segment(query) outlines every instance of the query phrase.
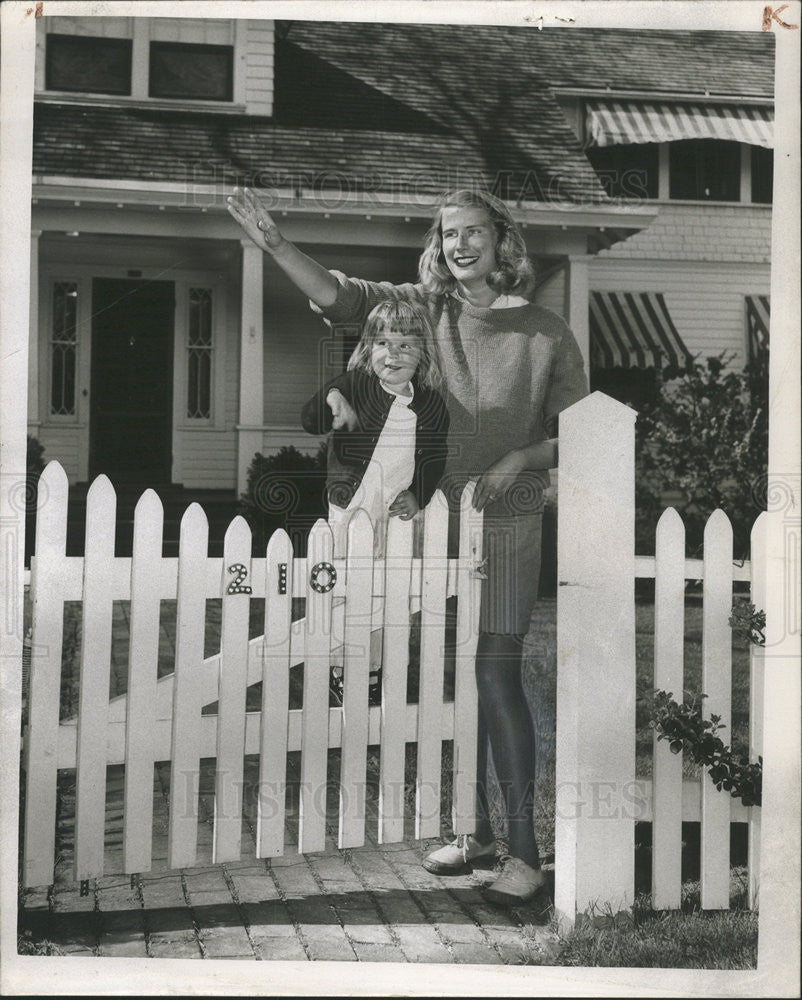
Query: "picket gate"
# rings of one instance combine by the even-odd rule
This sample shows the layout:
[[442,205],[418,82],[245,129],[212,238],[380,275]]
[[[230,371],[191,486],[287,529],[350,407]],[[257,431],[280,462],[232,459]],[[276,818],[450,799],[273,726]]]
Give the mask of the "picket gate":
[[[732,525],[721,509],[714,512],[705,525],[703,559],[685,558],[685,528],[676,509],[665,509],[657,525],[654,556],[635,556],[634,445],[635,411],[597,391],[560,415],[560,509],[558,539],[557,793],[555,843],[555,905],[559,918],[569,925],[586,912],[607,913],[628,910],[635,897],[635,822],[652,823],[652,908],[679,909],[681,902],[682,822],[701,823],[700,900],[702,909],[727,909],[730,904],[730,823],[748,823],[748,900],[757,903],[760,842],[760,807],[746,807],[726,790],[718,791],[705,771],[699,779],[683,779],[682,758],[654,735],[652,778],[636,775],[635,578],[655,579],[654,662],[653,687],[672,692],[678,702],[684,689],[685,586],[689,580],[702,582],[702,690],[707,696],[702,713],[721,715],[723,742],[731,743],[732,635],[728,622],[734,598],[733,582],[750,583],[750,601],[758,608],[766,608],[766,513],[757,518],[751,534],[751,562],[733,563]],[[750,651],[749,760],[756,761],[762,752],[763,692],[763,649],[755,646]]]
[[[424,512],[422,557],[413,557],[413,523],[390,519],[384,559],[373,559],[373,526],[362,510],[349,523],[346,558],[333,559],[331,529],[322,519],[311,528],[306,558],[295,557],[287,532],[274,532],[263,558],[251,558],[251,528],[237,516],[226,530],[223,558],[208,558],[208,522],[199,504],[189,505],[182,520],[178,557],[162,557],[163,508],[157,494],[147,489],[136,505],[132,557],[114,556],[116,496],[107,477],[97,477],[87,495],[85,556],[65,556],[68,488],[62,466],[51,461],[40,479],[35,553],[31,571],[32,628],[29,714],[24,746],[25,811],[23,880],[26,887],[51,884],[54,878],[58,770],[76,769],[74,879],[83,881],[104,875],[104,832],[107,765],[124,764],[122,873],[151,870],[154,762],[171,762],[167,863],[172,868],[197,864],[200,759],[215,758],[213,862],[238,860],[242,854],[243,768],[245,755],[259,755],[256,857],[283,855],[288,751],[302,753],[298,850],[311,853],[325,849],[328,750],[341,749],[338,847],[357,847],[366,841],[365,781],[368,746],[380,745],[380,765],[377,839],[384,844],[403,840],[405,745],[417,742],[415,836],[440,835],[442,740],[454,740],[452,825],[456,834],[474,829],[477,707],[474,672],[481,581],[482,515],[471,508],[472,484],[462,493],[459,558],[447,558],[447,503],[438,491]],[[78,714],[59,721],[64,603],[82,601]],[[114,601],[131,601],[127,693],[109,700],[112,611]],[[455,702],[443,701],[443,674],[446,598],[457,596]],[[177,602],[174,672],[158,678],[160,603]],[[406,704],[410,615],[421,612],[419,703]],[[382,704],[368,706],[370,633],[384,629]],[[204,659],[206,600],[221,598],[220,653]],[[343,706],[329,707],[329,665],[338,650],[346,665]],[[302,709],[289,708],[290,667],[304,663]],[[264,634],[249,639],[250,598],[265,598]],[[246,687],[262,681],[261,711],[246,711]],[[292,621],[292,601],[305,598],[305,617]],[[217,714],[201,714],[214,701]]]

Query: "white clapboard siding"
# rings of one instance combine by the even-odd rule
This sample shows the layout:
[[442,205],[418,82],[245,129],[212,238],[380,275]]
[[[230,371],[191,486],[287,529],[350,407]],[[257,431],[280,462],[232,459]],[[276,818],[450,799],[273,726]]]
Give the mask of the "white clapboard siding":
[[[763,732],[765,647],[753,643],[750,647],[750,701],[749,724],[749,759],[755,763],[763,753]],[[766,609],[768,584],[766,555],[767,549],[768,514],[763,511],[756,521],[751,533],[751,602],[758,611]],[[758,806],[749,809],[748,858],[748,870],[749,874],[748,899],[750,908],[756,908],[758,904],[760,866],[761,810]]]
[[455,643],[455,718],[459,720],[454,739],[452,821],[454,833],[473,833],[475,828],[478,727],[478,704],[474,665],[478,638],[483,570],[483,517],[471,506],[476,483],[470,482],[464,491],[461,500],[459,547],[459,565],[457,583],[457,619]]
[[57,462],[50,462],[41,475],[38,486],[35,549],[31,575],[32,631],[29,718],[25,759],[24,883],[26,887],[53,883],[57,792],[57,749],[59,726],[61,655],[63,636],[63,575],[61,571],[66,543],[68,485],[66,473]]
[[87,498],[78,718],[74,871],[76,880],[95,878],[103,874],[106,773],[106,736],[110,674],[112,606],[109,570],[113,560],[116,516],[116,495],[109,479],[100,475],[89,488]]
[[330,634],[332,591],[321,592],[312,586],[312,574],[319,569],[318,587],[326,587],[330,572],[320,564],[331,564],[333,542],[331,530],[324,520],[318,520],[310,532],[307,553],[305,649],[303,688],[303,719],[300,806],[299,850],[303,853],[321,851],[325,848],[329,706]]
[[421,600],[420,668],[418,720],[415,834],[416,838],[437,837],[440,832],[440,811],[442,736],[438,725],[443,697],[447,560],[448,508],[444,495],[438,489],[425,510],[423,552],[423,574]]
[[224,570],[222,582],[221,662],[219,686],[217,755],[215,782],[213,862],[238,860],[240,856],[243,803],[243,791],[250,595],[253,589],[251,579],[251,531],[244,517],[238,516],[229,525],[224,538]]
[[185,510],[180,528],[177,592],[176,649],[172,719],[170,790],[170,803],[168,825],[168,863],[171,868],[187,867],[195,863],[197,851],[199,772],[201,752],[201,691],[197,680],[203,662],[205,610],[206,599],[204,573],[208,549],[208,524],[204,511],[194,502]]
[[373,563],[374,531],[366,511],[358,510],[349,522],[347,536],[347,587],[345,603],[344,642],[344,684],[342,717],[340,796],[338,847],[343,848],[363,846],[365,839],[366,770],[368,738],[368,690],[371,649]]
[[[707,696],[704,705],[705,716],[717,715],[721,717],[723,742],[731,742],[731,651],[732,633],[728,623],[732,605],[732,527],[724,511],[715,510],[708,521],[704,533],[704,575],[702,665],[702,690]],[[725,909],[729,907],[729,879],[730,793],[725,790],[718,791],[709,776],[702,784],[702,810],[700,863],[701,905],[703,909]]]
[[378,843],[402,842],[404,831],[405,776],[405,716],[410,634],[410,592],[414,522],[393,517],[387,526],[384,589],[381,712],[381,738],[379,788],[379,816]]
[[257,857],[283,856],[287,765],[290,647],[294,563],[292,546],[286,531],[280,529],[272,535],[267,546],[261,716],[260,763],[257,808]]
[[245,26],[244,50],[245,64],[244,68],[246,109],[249,114],[269,116],[273,114],[274,78],[274,21],[266,19],[250,19],[244,22]]
[[[685,576],[684,571],[685,529],[679,514],[670,507],[661,516],[656,530],[655,565],[654,687],[671,693],[680,703],[683,697],[684,615]],[[653,799],[654,821],[652,839],[652,906],[657,909],[678,909],[681,903],[682,793],[682,753],[673,754],[667,740],[658,740],[656,732],[653,738]]]
[[153,743],[150,735],[156,696],[160,614],[160,590],[153,586],[153,574],[162,556],[163,510],[158,494],[148,489],[141,497],[135,508],[131,582],[130,631],[127,694],[126,749],[124,792],[123,867],[128,872],[145,872],[151,869],[154,761]]

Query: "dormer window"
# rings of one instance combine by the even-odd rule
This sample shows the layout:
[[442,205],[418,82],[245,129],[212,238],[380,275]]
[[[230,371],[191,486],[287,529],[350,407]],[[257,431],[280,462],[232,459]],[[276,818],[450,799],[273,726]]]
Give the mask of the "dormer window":
[[225,101],[233,101],[233,46],[154,41],[150,45],[149,78],[149,97]]
[[130,38],[118,38],[50,33],[47,38],[45,78],[46,89],[97,94],[130,95],[132,72],[132,42]]

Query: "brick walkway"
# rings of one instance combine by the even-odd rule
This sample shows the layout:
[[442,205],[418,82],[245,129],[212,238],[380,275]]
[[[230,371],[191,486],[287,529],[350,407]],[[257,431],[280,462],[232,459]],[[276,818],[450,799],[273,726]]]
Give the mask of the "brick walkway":
[[[480,886],[494,877],[489,868],[449,879],[432,876],[419,863],[431,843],[411,842],[338,851],[331,842],[324,854],[301,855],[289,847],[284,857],[261,861],[249,856],[238,862],[177,870],[159,869],[133,877],[109,875],[90,882],[85,897],[70,876],[70,846],[63,829],[60,844],[63,859],[54,887],[27,893],[20,926],[36,940],[53,942],[66,956],[212,958],[217,959],[379,961],[491,964],[541,964],[555,961],[556,937],[548,928],[549,898],[544,894],[525,907],[506,910],[485,902]],[[161,854],[165,847],[160,816],[156,832]]]

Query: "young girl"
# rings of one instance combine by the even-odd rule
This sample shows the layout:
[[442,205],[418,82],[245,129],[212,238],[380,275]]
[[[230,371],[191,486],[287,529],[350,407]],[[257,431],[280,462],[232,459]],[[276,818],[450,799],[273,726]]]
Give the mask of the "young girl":
[[[362,507],[370,516],[374,530],[374,558],[384,557],[387,520],[394,515],[408,521],[429,502],[444,471],[449,417],[440,389],[443,380],[434,351],[433,334],[427,313],[408,301],[388,300],[375,305],[367,319],[359,342],[350,359],[347,372],[332,379],[303,407],[301,419],[305,430],[314,434],[330,433],[327,448],[327,489],[334,558],[343,558],[346,553],[348,521],[352,512]],[[371,633],[369,702],[378,703],[381,691],[382,634],[378,630]],[[336,661],[331,668],[330,688],[336,700],[341,703],[343,691],[343,666]]]
[[337,323],[362,321],[379,301],[389,298],[417,303],[428,310],[435,332],[438,356],[445,376],[450,423],[449,454],[444,480],[447,495],[455,500],[466,481],[476,479],[473,505],[484,512],[484,550],[487,579],[483,583],[476,675],[479,704],[478,813],[475,831],[428,855],[423,866],[439,874],[459,874],[476,858],[496,856],[496,844],[487,806],[486,775],[488,741],[505,802],[509,849],[499,876],[487,892],[491,900],[512,905],[528,901],[545,883],[533,830],[535,739],[521,676],[523,639],[529,628],[539,576],[542,488],[557,460],[557,414],[588,393],[582,357],[571,331],[559,316],[530,302],[532,272],[524,240],[504,203],[481,191],[463,189],[446,194],[437,208],[419,264],[419,282],[411,284],[374,283],[327,271],[284,238],[255,194],[237,190],[229,200],[229,211],[255,243],[268,253],[327,319]]
[[301,419],[305,430],[316,435],[331,432],[328,443],[327,488],[335,557],[344,557],[349,513],[359,508],[366,510],[374,526],[374,556],[382,557],[388,517],[398,516],[407,521],[429,502],[444,471],[449,416],[440,390],[443,380],[434,351],[433,335],[427,314],[411,302],[389,299],[376,305],[367,317],[360,340],[344,373],[329,381],[303,408]]

